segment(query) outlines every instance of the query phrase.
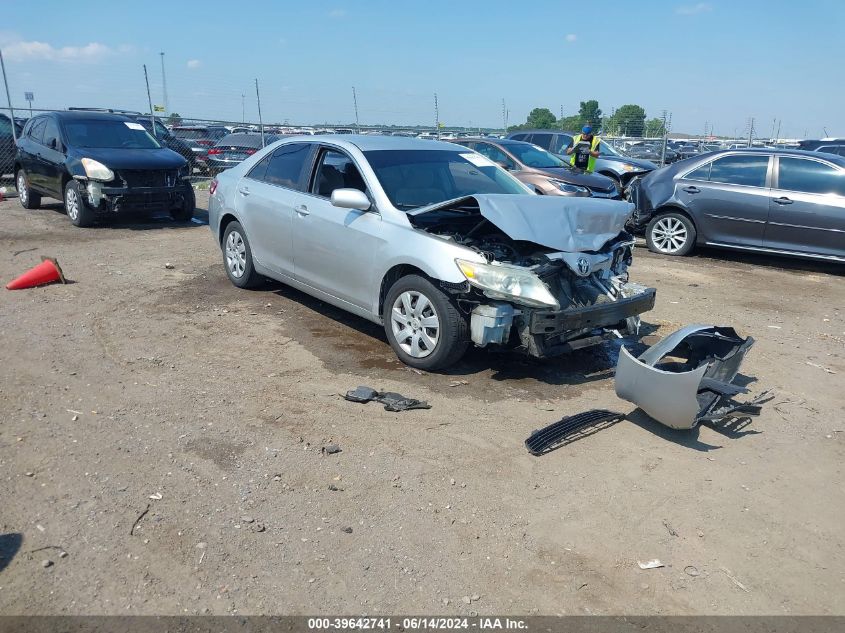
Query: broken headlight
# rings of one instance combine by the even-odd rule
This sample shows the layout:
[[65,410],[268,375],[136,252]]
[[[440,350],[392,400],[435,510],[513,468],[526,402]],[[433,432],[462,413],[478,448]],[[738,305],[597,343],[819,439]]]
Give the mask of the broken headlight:
[[535,274],[528,270],[512,266],[487,264],[456,259],[457,265],[470,284],[482,290],[487,298],[511,300],[528,306],[559,309],[560,305],[544,283]]
[[90,158],[82,158],[80,161],[85,171],[86,175],[89,179],[107,182],[114,179],[114,172],[101,163]]

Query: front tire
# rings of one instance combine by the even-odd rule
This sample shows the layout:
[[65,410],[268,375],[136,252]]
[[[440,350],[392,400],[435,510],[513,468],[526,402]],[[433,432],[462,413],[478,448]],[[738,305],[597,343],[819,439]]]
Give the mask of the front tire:
[[412,367],[425,370],[437,370],[446,368],[457,362],[464,354],[469,344],[469,326],[467,318],[460,312],[452,299],[425,278],[418,275],[408,275],[397,280],[389,290],[385,299],[383,311],[384,326],[388,341],[401,361]]
[[33,191],[29,186],[27,177],[23,169],[19,169],[17,173],[15,182],[19,200],[22,207],[26,209],[39,209],[41,202],[41,196]]
[[193,187],[189,184],[184,188],[186,189],[182,206],[171,210],[170,214],[173,219],[179,221],[189,221],[194,216],[196,205],[195,193]]
[[224,263],[227,275],[232,283],[239,288],[248,288],[256,286],[262,282],[262,277],[254,270],[251,248],[242,225],[236,221],[232,221],[225,229],[222,246],[223,250]]
[[646,239],[649,250],[656,253],[675,256],[686,256],[693,250],[696,240],[696,230],[694,224],[685,214],[675,212],[657,214],[648,224],[646,230]]
[[73,225],[80,227],[89,227],[93,225],[95,217],[95,213],[88,205],[84,198],[83,192],[77,180],[72,179],[66,184],[64,194],[64,204],[66,212]]

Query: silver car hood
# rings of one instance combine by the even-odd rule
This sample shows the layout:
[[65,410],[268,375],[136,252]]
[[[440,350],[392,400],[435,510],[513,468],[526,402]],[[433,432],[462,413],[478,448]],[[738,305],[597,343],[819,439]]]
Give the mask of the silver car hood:
[[410,216],[415,216],[464,205],[469,200],[476,200],[481,215],[512,239],[530,242],[562,252],[599,251],[606,243],[619,235],[634,208],[632,204],[620,201],[602,199],[510,194],[478,194],[431,205],[407,212]]

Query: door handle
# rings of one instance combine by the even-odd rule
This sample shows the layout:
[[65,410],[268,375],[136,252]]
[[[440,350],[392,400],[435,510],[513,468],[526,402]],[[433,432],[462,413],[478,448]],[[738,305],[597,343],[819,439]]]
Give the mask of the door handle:
[[683,191],[692,194],[700,193],[700,189],[694,186],[688,186],[683,188]]
[[249,194],[250,193],[248,188],[246,187],[242,187],[237,191],[244,196],[248,196]]
[[295,210],[298,214],[302,216],[306,216],[310,213],[307,208],[305,204],[295,207]]
[[793,202],[792,200],[787,197],[783,196],[778,198],[773,199],[774,202],[778,204],[783,205],[792,204]]

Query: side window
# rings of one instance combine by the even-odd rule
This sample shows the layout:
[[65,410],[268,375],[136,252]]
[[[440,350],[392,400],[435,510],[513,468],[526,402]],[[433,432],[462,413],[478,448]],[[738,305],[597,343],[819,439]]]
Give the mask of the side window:
[[552,153],[562,154],[565,150],[571,143],[573,137],[567,135],[561,134],[557,134],[554,138],[552,145],[549,149]]
[[717,159],[711,163],[709,180],[713,182],[756,187],[764,187],[769,159],[768,155],[735,155]]
[[0,115],[0,135],[7,136],[12,136],[12,128],[11,121],[7,117]]
[[520,134],[515,134],[511,136],[512,141],[513,140],[517,140],[524,141],[530,135],[522,133],[518,133]]
[[712,163],[707,163],[689,172],[684,178],[690,180],[708,181],[710,177],[710,171]]
[[293,143],[281,146],[272,154],[263,179],[266,183],[294,189],[299,189],[300,179],[305,161],[309,154],[310,145],[305,143]]
[[[55,120],[48,117],[43,134],[43,145],[50,147],[55,147],[55,149],[61,150],[62,146],[58,126]],[[55,145],[51,144],[55,141]]]
[[246,177],[259,181],[264,181],[267,167],[273,154],[269,154],[261,160],[248,172]]
[[322,197],[329,198],[335,189],[350,188],[366,192],[367,187],[359,171],[351,158],[344,153],[333,149],[324,149],[314,176],[311,190],[314,194]]
[[781,157],[779,163],[778,189],[805,193],[820,194],[834,193],[845,196],[845,172],[816,161],[797,158]]
[[486,143],[477,143],[475,149],[479,153],[490,159],[491,161],[505,165],[505,168],[510,170],[515,169],[515,165],[512,159],[499,149]]
[[40,144],[43,142],[43,135],[44,129],[46,125],[46,117],[39,117],[33,121],[32,125],[30,128],[28,136],[34,141]]
[[549,149],[551,145],[552,139],[552,134],[533,134],[531,141],[532,143],[541,147],[545,149]]

